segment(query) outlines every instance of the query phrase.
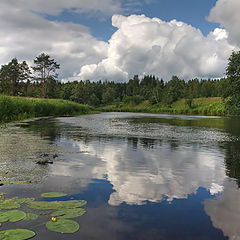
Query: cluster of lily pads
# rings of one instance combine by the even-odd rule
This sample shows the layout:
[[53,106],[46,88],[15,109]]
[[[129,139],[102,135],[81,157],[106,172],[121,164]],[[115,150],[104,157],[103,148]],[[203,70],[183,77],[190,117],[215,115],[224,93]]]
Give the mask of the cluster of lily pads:
[[[46,224],[47,229],[57,232],[62,233],[76,233],[79,229],[79,224],[72,219],[83,215],[87,211],[81,207],[88,203],[84,200],[79,200],[57,201],[37,201],[33,198],[21,198],[15,197],[13,198],[0,200],[0,224],[7,222],[17,222],[21,220],[36,220],[39,216],[31,212],[27,213],[21,210],[17,209],[21,207],[21,204],[26,204],[29,208],[39,210],[50,210],[52,211],[50,220]],[[22,240],[32,238],[37,234],[35,232],[25,229],[7,229],[9,230],[0,231],[0,239],[11,240]],[[63,193],[52,192],[50,193],[43,193],[41,196],[45,198],[54,198],[66,196],[67,195]],[[0,193],[0,198],[4,198],[4,194]]]

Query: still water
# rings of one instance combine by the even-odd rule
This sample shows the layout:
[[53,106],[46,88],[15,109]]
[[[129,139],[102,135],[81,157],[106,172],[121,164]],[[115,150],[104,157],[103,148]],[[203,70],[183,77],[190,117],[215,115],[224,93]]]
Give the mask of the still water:
[[[65,235],[48,231],[41,219],[31,223],[23,221],[9,225],[14,228],[29,228],[37,233],[36,239],[132,240],[189,239],[240,239],[240,119],[234,118],[203,117],[197,116],[143,114],[131,113],[104,113],[67,118],[47,118],[8,124],[0,129],[0,172],[2,179],[23,180],[28,183],[21,185],[10,185],[0,187],[0,192],[5,192],[7,196],[34,197],[38,200],[43,200],[40,196],[42,192],[56,191],[68,193],[68,197],[63,197],[62,200],[77,199],[85,199],[88,203],[86,207],[87,213],[83,216],[76,219],[80,225],[80,229],[77,233],[70,235]],[[45,165],[37,165],[36,161],[45,157],[43,153],[58,155],[53,164]]]

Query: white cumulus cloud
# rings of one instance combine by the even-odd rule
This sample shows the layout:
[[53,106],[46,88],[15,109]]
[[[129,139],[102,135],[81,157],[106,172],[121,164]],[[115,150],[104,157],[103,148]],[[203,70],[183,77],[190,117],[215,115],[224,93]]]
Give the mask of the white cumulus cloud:
[[240,1],[238,0],[218,0],[215,6],[211,10],[210,14],[208,18],[211,22],[212,21],[219,23],[224,27],[226,28],[229,33],[229,41],[234,44],[238,45],[240,48],[240,27],[239,29],[240,16],[239,12],[240,8]]
[[[77,2],[80,6],[84,1],[59,1],[59,4],[52,5],[54,1],[45,1],[46,5],[41,5],[42,1],[36,1],[20,0],[16,1],[2,0],[0,2],[0,52],[1,56],[0,60],[0,64],[5,64],[15,57],[16,57],[20,60],[26,60],[31,63],[32,59],[42,52],[45,52],[56,59],[61,64],[61,73],[60,77],[68,77],[79,71],[79,65],[92,64],[107,56],[107,43],[95,39],[90,33],[89,29],[82,25],[65,22],[50,21],[35,12],[40,12],[56,14],[64,7],[77,7]],[[111,2],[107,0],[103,2]]]
[[217,28],[206,37],[202,34],[200,30],[193,27],[185,23],[174,20],[166,22],[158,18],[149,18],[144,15],[132,15],[128,17],[120,15],[114,15],[112,18],[112,25],[118,29],[112,36],[108,45],[108,53],[107,57],[97,64],[83,67],[78,75],[80,79],[100,80],[101,75],[103,79],[122,81],[126,81],[135,74],[143,75],[146,74],[154,74],[167,80],[173,75],[177,75],[182,78],[187,79],[195,77],[200,77],[204,78],[213,77],[220,77],[224,75],[227,60],[232,50],[236,48],[228,42],[228,33],[223,29]]

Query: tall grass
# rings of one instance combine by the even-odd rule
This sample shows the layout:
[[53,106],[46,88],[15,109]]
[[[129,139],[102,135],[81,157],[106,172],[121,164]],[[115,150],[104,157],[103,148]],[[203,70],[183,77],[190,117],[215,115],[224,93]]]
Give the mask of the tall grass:
[[140,104],[135,106],[131,105],[126,105],[122,104],[118,105],[111,105],[99,108],[99,110],[104,111],[130,112],[139,112],[158,113],[181,114],[205,115],[209,115],[222,116],[227,114],[224,101],[220,98],[198,98],[193,100],[191,108],[188,104],[186,100],[182,99],[172,104],[172,106],[156,105],[152,105],[147,101],[145,101]]
[[7,122],[16,120],[20,120],[28,118],[36,117],[51,116],[67,116],[81,114],[85,114],[90,112],[89,106],[75,103],[68,101],[57,99],[36,99],[32,98],[14,97],[0,95],[0,122]]

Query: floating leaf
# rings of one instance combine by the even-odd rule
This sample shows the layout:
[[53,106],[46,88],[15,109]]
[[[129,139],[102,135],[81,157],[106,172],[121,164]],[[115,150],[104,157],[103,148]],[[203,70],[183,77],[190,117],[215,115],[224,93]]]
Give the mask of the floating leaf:
[[53,201],[49,202],[43,201],[34,201],[28,202],[28,205],[30,208],[42,210],[49,210],[65,208],[74,208],[84,206],[87,202],[84,200],[71,200],[69,201]]
[[24,219],[25,220],[36,220],[38,217],[38,215],[31,213],[26,213],[26,215]]
[[5,212],[0,212],[0,223],[7,222],[9,219],[7,215],[5,215]]
[[79,224],[76,222],[72,220],[61,218],[63,219],[57,219],[57,221],[56,222],[48,221],[46,224],[46,226],[49,230],[62,233],[74,233],[78,231],[79,229]]
[[36,234],[32,231],[25,229],[8,229],[10,230],[0,231],[0,239],[7,240],[22,240],[29,239],[35,236]]
[[16,203],[16,199],[14,197],[13,199],[9,199],[1,200],[0,203],[0,209],[10,209],[19,208],[20,206],[20,205],[17,201]]
[[65,208],[58,210],[52,213],[51,216],[62,218],[75,218],[83,215],[86,211],[85,209],[79,208],[69,208],[71,209]]
[[58,209],[61,208],[74,208],[81,207],[87,204],[87,201],[83,200],[70,200],[68,201],[60,201],[58,202],[59,206]]
[[0,193],[0,199],[3,199],[4,197],[4,193]]
[[25,184],[25,182],[23,181],[0,181],[0,186],[4,185],[17,184]]
[[48,192],[50,193],[45,193],[41,194],[42,197],[49,198],[54,198],[66,196],[68,194],[56,192]]
[[18,197],[14,198],[16,202],[20,204],[24,203],[28,203],[33,201],[36,199],[34,198],[16,198]]
[[25,212],[18,210],[11,210],[13,211],[1,212],[0,215],[0,222],[7,222],[5,221],[15,222],[19,221],[25,218],[26,216]]

